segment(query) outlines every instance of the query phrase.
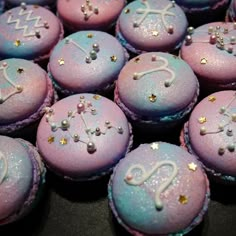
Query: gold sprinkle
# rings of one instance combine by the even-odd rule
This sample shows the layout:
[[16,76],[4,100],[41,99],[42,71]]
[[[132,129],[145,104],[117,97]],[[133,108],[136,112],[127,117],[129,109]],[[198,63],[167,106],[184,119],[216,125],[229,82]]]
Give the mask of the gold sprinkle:
[[60,141],[60,142],[62,145],[66,145],[67,143],[67,139],[66,138],[62,138]]
[[101,98],[101,96],[97,94],[96,94],[92,97],[96,100],[102,99]]
[[19,93],[23,91],[23,87],[19,85],[17,85],[16,88],[17,92],[19,92]]
[[14,44],[17,48],[18,47],[21,45],[21,42],[18,38],[17,40],[15,40]]
[[128,8],[124,10],[125,14],[131,13],[130,12],[130,8],[129,10]]
[[58,62],[60,66],[65,64],[63,57],[62,59],[61,57],[58,61]]
[[152,36],[153,36],[157,37],[159,34],[159,32],[157,31],[152,31]]
[[152,143],[150,147],[152,148],[150,149],[157,150],[159,149],[159,144],[157,143]]
[[208,99],[209,100],[207,101],[214,102],[216,101],[216,97],[214,96],[209,96]]
[[139,63],[140,62],[140,58],[138,57],[134,59],[135,64],[136,63]]
[[204,124],[206,121],[207,123],[207,121],[206,117],[202,116],[204,117],[199,117],[198,121],[200,124]]
[[206,62],[208,62],[206,58],[201,58],[201,59],[200,63],[204,65],[208,63]]
[[36,9],[39,8],[39,5],[34,5],[32,6]]
[[152,93],[149,97],[149,101],[153,103],[156,102],[157,98],[157,96],[153,94]]
[[180,195],[179,198],[179,202],[182,204],[187,204],[188,202],[188,198],[184,195]]
[[89,33],[88,35],[87,33],[87,38],[93,38],[93,34]]
[[196,164],[192,162],[193,163],[189,163],[188,165],[188,169],[192,171],[196,171],[197,169],[197,165]]
[[116,62],[117,61],[117,57],[114,55],[110,57],[110,58],[112,62]]
[[50,136],[48,138],[48,143],[50,143],[50,144],[54,142],[55,138],[56,137]]
[[23,73],[24,71],[24,69],[22,68],[18,68],[17,71],[19,74]]

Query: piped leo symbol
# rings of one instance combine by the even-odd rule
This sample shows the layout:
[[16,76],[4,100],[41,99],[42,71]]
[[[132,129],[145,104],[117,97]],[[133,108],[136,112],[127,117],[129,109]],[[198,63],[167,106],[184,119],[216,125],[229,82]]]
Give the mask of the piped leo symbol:
[[0,154],[0,164],[2,161],[4,166],[2,171],[0,171],[0,185],[1,185],[5,178],[7,174],[8,170],[8,164],[5,156],[1,151]]
[[[151,170],[147,171],[145,169],[142,165],[138,164],[136,164],[130,167],[127,172],[124,180],[127,184],[131,185],[138,186],[142,184],[151,177],[154,173],[158,171],[158,169],[164,166],[171,166],[172,168],[172,173],[166,181],[160,185],[158,189],[156,190],[155,199],[155,203],[156,207],[159,211],[163,209],[163,203],[160,198],[160,194],[166,190],[171,184],[177,175],[178,173],[178,169],[176,164],[172,161],[160,161],[162,162],[157,162]],[[137,178],[135,178],[132,173],[136,170],[140,170],[141,171],[141,175]]]

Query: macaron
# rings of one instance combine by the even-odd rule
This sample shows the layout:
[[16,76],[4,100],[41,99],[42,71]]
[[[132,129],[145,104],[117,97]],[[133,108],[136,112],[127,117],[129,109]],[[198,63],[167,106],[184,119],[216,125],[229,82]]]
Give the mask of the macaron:
[[231,0],[231,2],[227,12],[227,16],[230,21],[235,22],[236,20],[236,2],[235,0]]
[[58,175],[64,178],[76,181],[92,180],[100,177],[110,172],[120,159],[124,157],[129,150],[132,144],[132,139],[131,128],[125,116],[118,106],[110,100],[97,94],[88,94],[84,93],[70,96],[59,101],[46,110],[46,114],[42,119],[39,125],[37,135],[37,145],[42,157],[48,168]]
[[165,131],[181,123],[185,117],[189,114],[197,100],[199,92],[199,87],[197,79],[189,65],[184,61],[178,57],[168,53],[154,52],[150,52],[139,55],[128,62],[123,68],[120,73],[116,84],[114,100],[121,108],[133,123],[148,131],[161,130]]
[[199,80],[202,91],[206,96],[214,92],[221,90],[236,89],[236,62],[235,58],[236,52],[236,24],[229,22],[230,23],[220,22],[214,22],[199,27],[194,29],[190,26],[189,34],[186,38],[185,43],[182,45],[180,53],[181,58],[187,62],[191,67],[197,76]]
[[203,99],[194,109],[190,116],[189,120],[185,125],[182,133],[181,140],[182,145],[186,147],[190,153],[195,154],[203,164],[210,176],[217,181],[225,183],[236,183],[236,162],[235,158],[236,154],[236,91],[232,91],[222,91],[214,93]]
[[173,1],[165,0],[142,0],[137,0],[128,4],[124,9],[120,15],[117,22],[116,29],[116,35],[122,44],[126,48],[134,53],[139,54],[145,52],[158,51],[167,52],[171,52],[179,48],[186,34],[188,23],[185,14],[181,8]]
[[50,53],[53,48],[63,36],[63,28],[60,22],[56,16],[51,12],[45,8],[35,5],[27,5],[23,3],[19,7],[13,8],[0,15],[0,59],[15,58],[21,58],[25,59],[32,60],[39,62],[49,57]]
[[7,59],[0,62],[0,134],[6,134],[11,135],[18,131],[21,132],[32,124],[33,124],[43,116],[44,112],[44,108],[52,105],[56,99],[56,95],[53,88],[51,80],[48,77],[46,72],[42,68],[30,61],[22,59]]
[[36,205],[40,197],[42,190],[43,185],[45,181],[45,175],[46,171],[38,153],[36,149],[33,145],[26,141],[21,139],[15,139],[5,136],[0,136],[0,225],[8,224],[16,221],[22,218],[28,214]]
[[5,1],[4,0],[0,0],[0,14],[2,14],[4,10],[5,5]]
[[200,164],[193,155],[191,155],[183,149],[175,145],[162,142],[155,142],[151,144],[142,144],[137,148],[129,153],[116,167],[110,180],[108,188],[108,195],[110,207],[116,219],[127,231],[133,235],[184,235],[190,231],[201,222],[208,207],[210,193],[208,180]]
[[114,82],[118,77],[120,71],[128,60],[128,55],[117,39],[107,33],[99,31],[81,31],[68,36],[59,43],[57,45],[54,49],[50,57],[48,68],[49,75],[52,79],[57,90],[66,95],[85,92],[94,92],[105,93],[114,87]]
[[63,0],[57,0],[57,9],[58,15],[62,22],[65,28],[71,32],[74,32],[82,30],[106,30],[112,27],[116,21],[125,5],[126,1],[124,0],[69,0],[71,1]]

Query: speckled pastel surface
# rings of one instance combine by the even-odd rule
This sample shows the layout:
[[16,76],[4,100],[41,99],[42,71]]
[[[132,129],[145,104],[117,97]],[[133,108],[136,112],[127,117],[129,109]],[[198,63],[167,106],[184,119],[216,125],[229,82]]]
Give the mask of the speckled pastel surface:
[[[54,171],[59,175],[73,179],[85,179],[102,174],[102,172],[110,170],[126,153],[128,149],[130,138],[130,129],[126,117],[116,104],[104,97],[99,96],[95,96],[92,94],[77,94],[61,100],[52,106],[53,112],[50,123],[46,121],[46,116],[43,117],[39,125],[37,135],[37,143],[39,150],[42,155],[44,160],[50,169]],[[67,131],[59,128],[55,131],[52,130],[50,124],[54,123],[60,126],[62,120],[68,119],[68,111],[75,111],[75,116],[69,121],[70,125]],[[87,151],[87,144],[90,140],[89,136],[96,147],[96,151],[92,153]],[[77,112],[77,104],[85,102],[86,110],[82,115]],[[98,126],[104,134],[98,135],[92,133]],[[112,127],[106,130],[105,122],[109,120]],[[77,133],[80,137],[80,141],[75,142],[73,137]],[[90,109],[95,108],[96,110],[96,114],[91,114]],[[123,133],[118,132],[118,127],[122,127]],[[89,107],[86,106],[90,103]]]
[[[173,55],[166,53],[147,53],[139,55],[128,62],[122,70],[116,84],[116,94],[115,98],[116,102],[121,103],[125,106],[125,110],[128,109],[130,116],[136,116],[142,119],[158,121],[162,118],[168,119],[167,116],[171,116],[187,110],[195,104],[198,91],[198,83],[196,77],[188,64],[181,59]],[[139,73],[146,72],[153,69],[158,69],[152,73],[147,73],[137,80],[134,79],[134,74]],[[173,73],[174,79],[172,83],[169,87],[165,87],[165,81],[171,79],[171,73]],[[150,101],[150,96],[156,96],[156,101]],[[151,59],[155,57],[155,62]],[[162,61],[166,59],[166,62]]]
[[236,0],[232,0],[228,10],[228,16],[229,16],[231,21],[236,21]]
[[[197,160],[187,152],[179,147],[168,143],[158,142],[157,147],[153,149],[151,144],[143,144],[128,154],[127,157],[120,162],[115,169],[110,182],[109,196],[112,209],[120,222],[134,235],[164,235],[172,233],[179,233],[189,227],[194,227],[192,223],[198,224],[205,212],[207,207],[209,186],[207,179]],[[178,170],[177,174],[169,186],[161,193],[160,197],[163,204],[163,210],[157,210],[155,204],[155,196],[158,189],[163,182],[171,175],[173,170],[171,166],[163,166],[154,172],[143,184],[135,186],[128,184],[125,180],[128,169],[137,164],[143,166],[146,171],[150,171],[157,163],[162,161],[173,161],[176,165]],[[135,179],[141,178],[142,172],[135,168],[132,173]],[[188,166],[191,162],[197,166],[195,170],[191,170]],[[185,205],[179,201],[180,195],[185,197]],[[198,218],[198,222],[193,220]]]
[[[139,51],[172,51],[178,47],[185,36],[188,23],[185,15],[181,8],[177,4],[172,5],[171,1],[165,0],[149,0],[142,2],[141,0],[137,0],[130,3],[125,7],[120,16],[117,23],[117,37],[121,39],[122,44],[131,50],[137,53]],[[145,16],[145,13],[137,13],[137,11],[145,11],[147,7],[145,3],[149,4],[151,10],[156,10],[160,12],[157,14],[150,13]],[[141,23],[138,27],[134,27],[134,22],[140,21],[144,17],[145,17]],[[173,33],[168,33],[168,27],[173,25]],[[167,23],[165,27],[164,21]],[[168,9],[165,12],[164,9]]]
[[56,2],[56,0],[23,0],[25,1],[19,0],[5,0],[6,4],[12,6],[17,6],[21,5],[22,1],[23,2],[30,5],[30,4],[35,5],[40,5],[44,6],[46,5],[50,5]]
[[[236,91],[222,91],[213,94],[207,97],[200,102],[194,109],[190,117],[187,128],[187,132],[185,132],[186,137],[189,141],[190,149],[196,154],[206,167],[224,175],[236,176],[236,150],[233,151],[228,149],[229,145],[234,145],[236,148],[236,139],[235,135],[236,131],[236,121],[232,119],[233,113],[236,117]],[[200,134],[200,129],[205,126],[206,134],[204,135]],[[221,107],[226,107],[226,112],[221,114],[220,111]],[[228,129],[232,129],[232,136],[228,135]],[[220,154],[219,148],[223,148],[225,152]],[[225,128],[220,132],[220,126]],[[203,118],[201,123],[199,118]]]
[[[37,6],[27,5],[25,10],[21,7],[17,7],[10,10],[6,12],[0,16],[0,59],[11,58],[22,58],[31,60],[48,55],[53,47],[56,45],[62,35],[62,31],[60,23],[57,17],[53,13],[46,9],[42,7]],[[35,31],[39,30],[40,37],[35,37]],[[43,26],[45,21],[46,23],[47,21],[48,27]],[[27,36],[30,32],[32,36]],[[40,25],[40,28],[35,26]],[[28,17],[28,21],[26,20]]]
[[[26,119],[35,113],[42,111],[43,106],[48,106],[52,104],[53,90],[52,85],[50,81],[47,77],[47,73],[42,69],[38,65],[26,60],[22,59],[7,59],[0,62],[0,84],[1,94],[3,98],[7,96],[16,90],[15,87],[11,85],[4,74],[5,73],[11,81],[18,85],[22,86],[22,92],[14,94],[8,98],[0,104],[0,131],[7,125]],[[40,119],[39,113],[37,118],[36,116],[35,119]],[[6,67],[3,66],[4,63],[8,63]],[[20,74],[19,69],[24,69]]]
[[[125,5],[125,0],[93,0],[88,2],[91,4],[91,8],[87,3],[86,5],[86,0],[59,0],[57,3],[57,8],[59,16],[66,28],[68,28],[73,31],[84,30],[88,29],[95,30],[105,30],[111,27],[112,23],[114,23],[118,17],[122,10]],[[98,8],[98,13],[94,13],[94,8]],[[81,5],[85,7],[84,13],[81,9]],[[85,12],[88,14],[88,18],[85,18],[84,14]]]
[[[50,58],[48,69],[54,80],[62,90],[65,89],[73,93],[85,92],[89,92],[103,89],[104,87],[113,83],[117,78],[120,71],[126,62],[127,60],[124,49],[123,48],[116,38],[104,32],[98,31],[81,31],[68,36],[55,47]],[[93,49],[93,44],[97,44],[99,46],[99,50],[97,53],[97,58],[89,63],[86,62],[86,56],[90,57],[90,53]],[[111,60],[114,55],[115,60]],[[63,65],[58,61],[63,61]]]
[[[30,158],[29,159],[27,151],[20,143],[13,139],[5,136],[0,136],[0,151],[6,158],[8,165],[8,170],[7,175],[3,182],[0,185],[0,221],[8,217],[13,214],[20,209],[26,198],[29,193],[32,183],[33,174],[33,170]],[[4,162],[0,159],[0,173],[2,173],[4,166]]]
[[[234,89],[236,86],[236,62],[235,58],[236,48],[236,44],[230,43],[230,39],[236,37],[236,30],[234,24],[232,23],[215,22],[208,24],[196,28],[191,36],[192,38],[192,43],[188,44],[184,43],[181,48],[181,56],[191,67],[196,74],[200,81],[203,87],[207,89],[208,86],[218,88],[218,89],[222,86],[228,86],[228,88]],[[219,34],[219,37],[223,37],[224,48],[222,49],[218,48],[220,39],[217,39],[218,43],[210,43],[210,38],[212,34],[215,38],[215,34],[217,38],[217,30]],[[213,27],[213,33],[208,33],[209,27]],[[225,28],[229,33],[223,33]],[[231,48],[233,52],[228,52],[229,48]],[[219,25],[219,29],[215,28]]]

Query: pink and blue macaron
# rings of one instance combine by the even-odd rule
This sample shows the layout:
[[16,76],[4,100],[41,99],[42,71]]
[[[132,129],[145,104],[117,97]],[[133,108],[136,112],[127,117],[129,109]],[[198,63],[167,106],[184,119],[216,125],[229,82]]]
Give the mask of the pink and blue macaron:
[[37,61],[38,62],[45,60],[48,58],[53,48],[59,41],[63,36],[63,28],[59,20],[53,13],[46,9],[35,5],[31,5],[21,4],[21,6],[12,9],[7,11],[0,16],[0,59],[15,58],[20,58]]
[[183,149],[175,145],[162,142],[155,142],[151,144],[143,144],[128,154],[115,168],[108,187],[108,194],[110,206],[117,220],[127,231],[133,235],[177,235],[184,235],[190,231],[201,222],[208,207],[210,193],[208,180],[200,164],[195,157]]
[[212,178],[223,183],[236,183],[236,106],[236,91],[230,90],[228,91],[222,91],[214,93],[203,99],[194,109],[188,121],[185,125],[182,133],[181,140],[182,146],[186,147],[190,153],[195,154],[203,164],[203,165]]
[[22,218],[28,214],[36,205],[40,197],[42,190],[43,185],[45,181],[45,176],[46,170],[36,149],[33,145],[28,142],[21,139],[15,139],[5,136],[0,136],[0,225],[8,224],[16,221]]
[[48,77],[46,72],[42,68],[30,61],[22,59],[7,59],[0,62],[0,134],[14,135],[15,134],[21,132],[37,122],[44,114],[44,108],[52,105],[55,101],[56,97],[51,80]]
[[63,24],[65,28],[71,32],[75,32],[81,30],[106,30],[112,27],[119,16],[121,12],[125,5],[126,1],[124,0],[69,0],[71,1],[63,0],[57,0],[57,9],[58,15]]
[[58,175],[70,180],[79,181],[92,180],[100,177],[110,172],[120,159],[124,157],[129,150],[132,144],[132,139],[131,128],[124,114],[116,104],[110,100],[97,94],[88,94],[84,93],[70,96],[61,100],[46,110],[46,114],[42,119],[39,125],[37,135],[37,145],[42,157],[48,168]]
[[118,77],[120,71],[128,60],[128,56],[125,49],[124,49],[116,38],[102,31],[81,31],[68,36],[59,43],[54,49],[50,57],[48,67],[49,75],[52,79],[57,90],[66,95],[85,92],[95,92],[104,93],[114,87],[114,82]]
[[197,79],[189,65],[181,59],[171,54],[158,52],[150,52],[138,56],[129,61],[123,68],[116,83],[115,96],[115,101],[121,108],[133,123],[147,130],[160,130],[167,131],[169,127],[173,127],[182,122],[184,118],[188,115],[197,101],[199,91],[199,87]]
[[165,0],[137,0],[128,4],[124,9],[119,17],[117,22],[116,35],[124,47],[136,54],[141,54],[139,53],[154,51],[171,52],[180,47],[181,44],[186,34],[188,23],[185,14],[181,8],[173,1]]

